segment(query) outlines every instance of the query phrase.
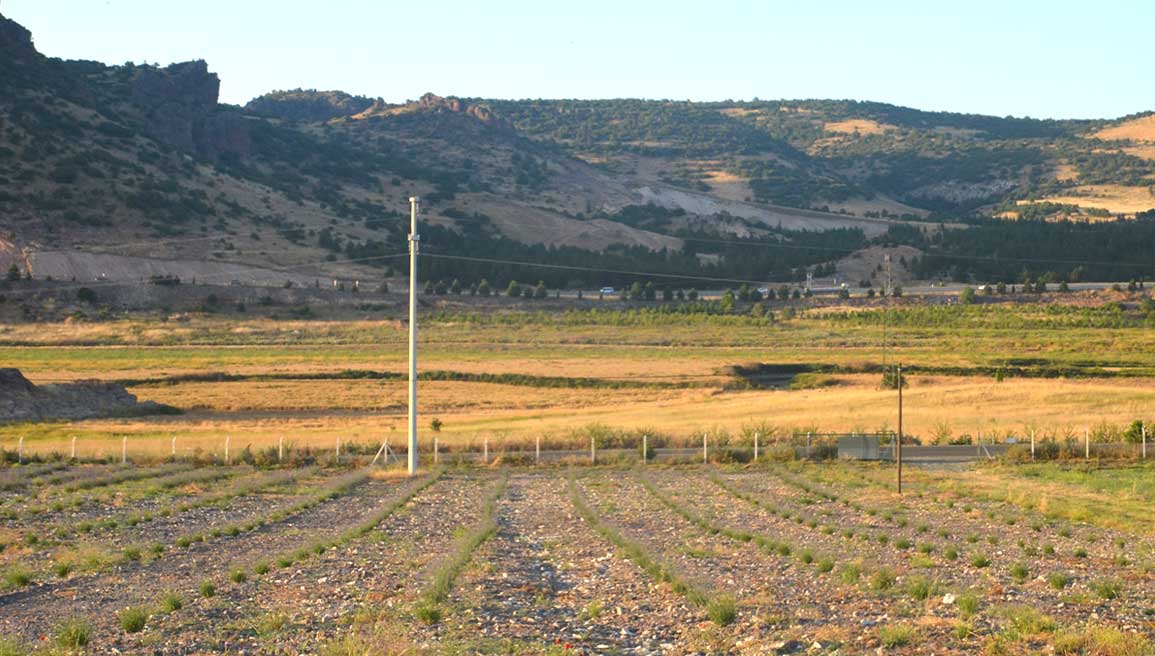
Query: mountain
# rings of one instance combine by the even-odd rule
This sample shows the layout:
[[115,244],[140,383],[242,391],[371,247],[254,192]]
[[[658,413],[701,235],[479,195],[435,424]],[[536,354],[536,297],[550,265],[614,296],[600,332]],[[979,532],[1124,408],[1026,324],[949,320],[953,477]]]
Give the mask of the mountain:
[[[298,90],[271,92],[240,107],[218,103],[219,80],[203,60],[159,66],[57,60],[39,54],[27,29],[0,16],[0,268],[13,263],[39,277],[129,279],[177,273],[206,282],[302,280],[331,276],[372,279],[390,275],[407,247],[409,196],[422,197],[423,273],[431,279],[545,280],[552,286],[626,283],[637,277],[614,271],[646,271],[683,276],[786,281],[851,271],[866,284],[877,284],[881,266],[862,267],[863,254],[903,247],[899,278],[1065,274],[1075,243],[1106,261],[1147,238],[1147,220],[1094,226],[1084,220],[1147,215],[1155,176],[1151,115],[1108,121],[1051,121],[926,112],[881,104],[844,101],[767,101],[704,103],[628,100],[503,100],[426,96],[400,105],[336,91]],[[976,263],[992,246],[1005,257],[1049,257],[1056,263]],[[1081,270],[1084,275],[1119,276],[1131,269],[1102,267]],[[548,269],[510,262],[559,264],[571,269]]]

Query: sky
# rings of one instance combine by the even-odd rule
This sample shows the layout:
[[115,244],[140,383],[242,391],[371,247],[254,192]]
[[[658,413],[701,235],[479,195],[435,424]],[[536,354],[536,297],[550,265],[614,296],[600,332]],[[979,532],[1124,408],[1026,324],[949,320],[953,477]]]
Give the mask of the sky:
[[247,0],[0,0],[0,13],[32,30],[37,49],[51,57],[159,64],[203,58],[221,78],[221,102],[240,104],[271,90],[299,88],[336,89],[398,103],[426,93],[487,98],[630,98],[710,100],[831,98],[881,101],[920,109],[1045,118],[1110,118],[1155,109],[1155,51],[1150,46],[1155,6],[1150,0],[1080,2],[1020,0],[918,1],[765,1],[497,0],[328,0],[324,2]]

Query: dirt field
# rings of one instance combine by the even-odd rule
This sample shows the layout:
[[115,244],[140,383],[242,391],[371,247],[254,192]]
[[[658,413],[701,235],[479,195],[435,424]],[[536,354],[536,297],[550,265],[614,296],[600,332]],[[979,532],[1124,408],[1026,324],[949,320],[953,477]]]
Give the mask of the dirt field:
[[[881,648],[901,653],[1027,652],[1149,654],[1154,587],[1149,529],[1115,530],[957,486],[959,475],[915,473],[903,501],[890,491],[887,470],[850,464],[548,469],[457,469],[430,471],[410,480],[386,472],[312,467],[282,470],[173,464],[150,468],[33,464],[0,470],[4,514],[0,627],[10,654],[29,647],[68,649],[82,636],[91,653],[512,653],[869,653]],[[987,476],[1089,503],[1111,497],[1077,482],[1036,482],[999,471]]]

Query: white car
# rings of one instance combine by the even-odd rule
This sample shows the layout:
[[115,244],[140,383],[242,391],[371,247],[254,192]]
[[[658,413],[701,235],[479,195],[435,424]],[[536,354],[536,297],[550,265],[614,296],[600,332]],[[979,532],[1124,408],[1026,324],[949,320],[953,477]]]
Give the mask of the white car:
[[599,293],[604,294],[611,294],[615,293],[615,288],[613,287],[604,287],[600,288]]

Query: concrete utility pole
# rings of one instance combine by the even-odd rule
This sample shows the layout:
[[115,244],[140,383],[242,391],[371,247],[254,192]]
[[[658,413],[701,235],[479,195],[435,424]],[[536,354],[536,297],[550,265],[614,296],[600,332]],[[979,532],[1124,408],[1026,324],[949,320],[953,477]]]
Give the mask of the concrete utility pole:
[[416,473],[418,466],[417,441],[417,260],[420,237],[417,232],[417,220],[419,205],[419,198],[414,196],[409,198],[411,206],[411,230],[409,236],[410,257],[409,296],[409,355],[408,424],[408,473],[411,477]]
[[897,364],[897,371],[898,399],[898,430],[896,440],[897,482],[897,490],[898,494],[902,495],[902,448],[903,426],[902,368],[901,364]]

